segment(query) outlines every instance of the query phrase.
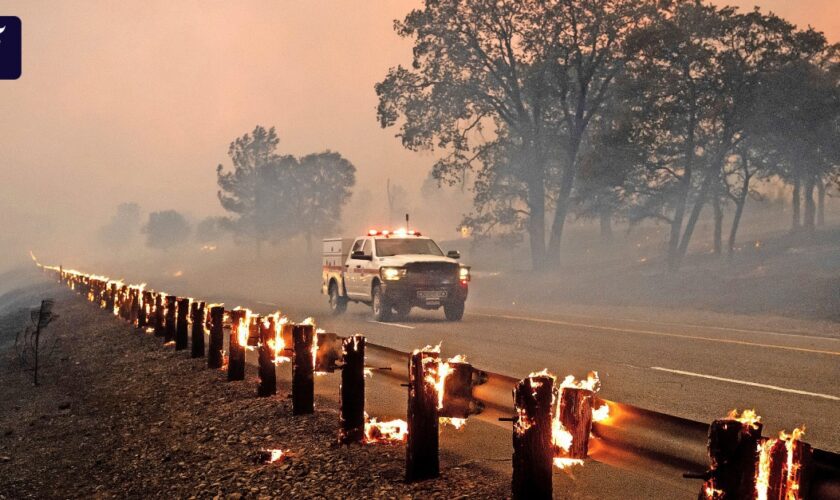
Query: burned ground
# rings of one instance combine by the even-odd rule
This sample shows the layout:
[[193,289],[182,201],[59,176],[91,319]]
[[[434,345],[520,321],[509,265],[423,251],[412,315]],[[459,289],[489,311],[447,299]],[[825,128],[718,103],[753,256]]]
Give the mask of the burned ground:
[[[21,371],[10,336],[19,326],[21,316],[4,307],[0,387],[0,498],[162,497],[193,498],[229,497],[328,498],[472,497],[497,498],[509,495],[508,478],[444,453],[441,478],[414,484],[404,484],[404,446],[336,447],[338,420],[337,405],[333,400],[317,399],[315,415],[292,418],[288,381],[278,380],[278,397],[256,398],[256,369],[249,365],[245,382],[227,383],[223,371],[205,369],[204,359],[190,359],[188,351],[174,352],[158,339],[141,333],[60,287],[41,285],[2,297],[4,306],[34,305],[44,293],[55,298],[58,318],[51,326],[59,343],[42,374],[42,386],[33,387],[30,373]],[[263,463],[258,455],[261,449],[288,449],[291,458],[271,464]]]

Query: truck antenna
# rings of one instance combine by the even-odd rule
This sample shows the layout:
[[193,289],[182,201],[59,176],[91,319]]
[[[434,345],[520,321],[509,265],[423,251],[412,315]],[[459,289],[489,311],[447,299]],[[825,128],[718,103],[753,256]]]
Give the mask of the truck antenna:
[[407,213],[405,214],[406,226],[406,231],[410,230],[409,218],[409,214]]

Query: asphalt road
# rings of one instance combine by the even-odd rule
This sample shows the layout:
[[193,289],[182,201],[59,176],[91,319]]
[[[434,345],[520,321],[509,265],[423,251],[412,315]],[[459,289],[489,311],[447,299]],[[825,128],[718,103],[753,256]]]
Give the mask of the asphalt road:
[[807,440],[818,447],[840,453],[840,332],[816,332],[780,330],[679,323],[662,318],[647,320],[572,317],[548,313],[529,313],[470,308],[463,321],[455,323],[444,321],[441,314],[416,310],[405,322],[375,323],[367,307],[352,304],[342,317],[330,317],[324,305],[286,310],[292,317],[314,315],[320,327],[343,334],[365,332],[370,342],[404,351],[441,342],[444,356],[463,354],[478,368],[517,377],[545,368],[560,376],[571,374],[581,377],[595,369],[603,380],[601,394],[604,398],[707,423],[726,414],[730,409],[753,408],[762,416],[767,434],[805,424]]

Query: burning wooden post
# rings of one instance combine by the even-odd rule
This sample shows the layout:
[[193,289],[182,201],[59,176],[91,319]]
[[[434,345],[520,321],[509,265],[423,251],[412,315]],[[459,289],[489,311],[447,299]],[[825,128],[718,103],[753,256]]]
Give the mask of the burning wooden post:
[[439,353],[434,350],[415,350],[409,360],[408,407],[407,415],[408,425],[408,435],[406,451],[406,481],[410,482],[439,477],[439,433],[438,396],[435,384],[428,381],[437,379],[437,368],[439,364]]
[[169,294],[166,298],[165,327],[164,330],[164,341],[168,343],[175,340],[176,332],[177,297]]
[[344,363],[341,374],[340,397],[340,417],[341,429],[339,435],[339,444],[363,443],[365,436],[365,382],[364,378],[365,352],[366,338],[362,335],[355,335],[343,340],[343,357]]
[[202,301],[193,301],[191,304],[191,319],[192,323],[191,342],[191,354],[192,358],[202,358],[205,354],[205,341],[204,337],[205,333],[205,310],[206,304]]
[[[246,347],[249,325],[248,311],[241,309],[235,309],[230,311],[231,325],[228,350],[228,381],[235,381],[244,380],[245,376]],[[245,340],[241,344],[240,340]]]
[[552,473],[554,450],[552,440],[552,403],[554,396],[554,379],[551,375],[533,374],[518,383],[514,391],[514,402],[516,414],[513,426],[513,463],[512,495],[514,499],[552,499]]
[[559,419],[563,427],[571,436],[571,444],[564,454],[566,458],[583,460],[588,457],[588,444],[592,426],[593,391],[588,389],[573,387],[563,387],[560,391]]
[[188,347],[189,341],[188,315],[190,307],[190,298],[177,298],[177,319],[175,345],[175,350],[183,350]]
[[483,404],[473,397],[473,391],[475,386],[485,383],[487,379],[486,372],[477,370],[460,355],[447,361],[442,369],[444,377],[442,384],[443,395],[439,395],[439,416],[452,420],[456,419],[465,420],[471,415],[480,414],[484,408]]
[[224,336],[223,329],[224,307],[219,305],[210,307],[210,326],[209,343],[207,356],[208,368],[215,369],[223,368],[223,352]]
[[314,412],[314,363],[312,350],[314,339],[314,326],[310,324],[294,324],[292,328],[292,343],[294,351],[292,370],[292,391],[293,415],[310,414]]
[[152,295],[150,291],[143,290],[140,295],[141,299],[137,315],[137,327],[143,329],[146,327],[149,321],[148,313],[150,312],[150,305],[152,301]]
[[164,312],[165,312],[164,307],[165,294],[160,293],[156,293],[154,301],[154,314],[153,318],[154,328],[154,336],[161,337],[165,335]]
[[276,394],[276,374],[274,362],[275,354],[272,346],[274,341],[275,331],[275,319],[271,315],[259,322],[258,374],[259,380],[257,395],[261,397],[271,396]]
[[765,500],[796,500],[809,497],[811,468],[813,453],[811,445],[800,440],[801,435],[805,432],[801,429],[795,429],[792,433],[781,432],[779,438],[764,438],[759,448],[756,482],[756,497]]
[[116,297],[116,283],[111,283],[108,287],[106,292],[105,299],[105,308],[108,313],[113,313]]
[[716,420],[710,425],[708,437],[708,450],[711,463],[711,468],[699,494],[701,498],[715,499],[719,498],[736,499],[754,498],[756,490],[757,467],[759,458],[758,451],[762,427],[759,416],[747,409],[740,417],[735,410],[725,418]]
[[128,321],[133,325],[137,324],[139,316],[141,305],[140,289],[133,287],[130,289],[129,310],[129,314]]
[[118,302],[117,300],[118,316],[123,319],[128,321],[130,312],[130,289],[125,284],[121,284],[118,290]]

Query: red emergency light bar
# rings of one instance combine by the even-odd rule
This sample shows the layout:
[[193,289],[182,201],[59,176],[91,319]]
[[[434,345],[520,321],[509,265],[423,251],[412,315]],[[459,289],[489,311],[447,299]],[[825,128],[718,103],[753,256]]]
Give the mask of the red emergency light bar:
[[396,231],[371,229],[367,232],[369,236],[383,236],[387,237],[392,236],[421,236],[420,231],[410,230],[401,229],[395,230]]

